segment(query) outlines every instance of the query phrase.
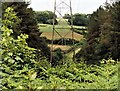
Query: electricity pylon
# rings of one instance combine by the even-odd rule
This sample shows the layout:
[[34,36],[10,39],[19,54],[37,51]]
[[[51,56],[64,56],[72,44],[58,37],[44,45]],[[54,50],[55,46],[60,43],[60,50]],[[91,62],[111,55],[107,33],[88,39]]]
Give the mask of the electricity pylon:
[[[70,35],[69,36],[72,40],[72,44],[71,48],[73,52],[73,60],[75,60],[75,55],[74,40],[74,35],[73,20],[72,9],[71,0],[55,0],[54,5],[54,12],[53,27],[52,36],[51,51],[51,62],[53,59],[54,52],[53,52],[56,46],[54,45],[54,41],[56,38],[56,36],[60,36],[58,37],[62,39],[58,42],[58,46],[60,42],[61,43],[63,43],[61,44],[65,46],[66,44],[66,39],[69,37],[66,35]],[[70,24],[67,22],[69,21],[63,18],[64,14],[69,14],[70,16]],[[59,28],[56,24],[55,26],[56,15],[55,17],[56,14],[59,18],[57,19],[59,26],[60,24]],[[63,58],[64,56],[63,61],[65,57],[65,54],[67,53],[63,52]],[[71,38],[70,36],[71,34]]]

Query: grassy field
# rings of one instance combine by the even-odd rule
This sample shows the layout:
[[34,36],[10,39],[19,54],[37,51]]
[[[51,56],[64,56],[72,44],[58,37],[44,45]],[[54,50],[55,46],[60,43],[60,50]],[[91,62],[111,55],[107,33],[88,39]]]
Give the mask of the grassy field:
[[[71,49],[71,46],[63,45],[53,45],[53,50],[59,48],[60,48],[64,51],[69,49],[70,47]],[[49,44],[50,49],[51,48],[51,44]]]
[[[57,19],[58,21],[58,25],[55,25],[55,30],[56,32],[54,34],[54,39],[65,38],[71,38],[72,40],[72,31],[70,30],[71,26],[68,24],[67,19]],[[53,25],[47,24],[38,24],[40,31],[43,32],[41,36],[44,37],[46,37],[48,39],[52,39],[52,37]],[[70,46],[66,45],[68,46],[62,45],[53,45],[53,47],[54,49],[59,48],[61,48],[63,50],[67,50],[72,47]],[[75,32],[73,33],[74,35],[74,39],[78,41],[81,41],[79,40],[83,39],[83,35],[79,34]],[[75,28],[84,28],[81,26],[72,26]],[[51,44],[47,45],[51,47]]]
[[[55,25],[55,31],[56,31],[58,32],[55,32],[54,37],[54,39],[57,39],[62,37],[65,38],[72,38],[72,33],[70,29],[71,27],[69,24],[68,26],[67,20],[63,19],[58,19],[58,23],[59,21],[58,25]],[[43,32],[41,36],[43,37],[47,37],[48,39],[52,39],[52,37],[53,25],[45,24],[39,24],[39,28],[41,32]],[[83,38],[83,35],[81,35],[77,33],[74,32],[74,38],[75,40],[79,40]],[[82,26],[73,26],[75,28],[82,28]]]
[[[62,35],[62,37],[67,38],[72,38],[72,32],[71,31],[69,32],[59,32],[60,35]],[[52,39],[52,32],[43,32],[41,36],[43,37],[47,37],[48,39]],[[83,35],[81,35],[77,33],[74,32],[74,39],[79,41],[79,40],[83,38]],[[61,38],[55,31],[54,39],[58,39]]]
[[[56,31],[60,32],[63,30],[57,29],[58,28],[67,28],[69,29],[64,29],[63,31],[67,31],[66,32],[70,31],[69,27],[70,28],[72,27],[67,23],[67,19],[57,19],[58,21],[58,25],[55,25]],[[52,32],[53,30],[53,25],[47,24],[38,24],[39,26],[40,31],[45,32]],[[80,26],[72,26],[75,28],[84,28],[86,27]]]

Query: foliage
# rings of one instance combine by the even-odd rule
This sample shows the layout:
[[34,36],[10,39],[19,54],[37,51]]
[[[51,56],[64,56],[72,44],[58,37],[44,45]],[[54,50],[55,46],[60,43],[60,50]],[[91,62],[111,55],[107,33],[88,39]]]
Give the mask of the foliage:
[[[47,24],[49,24],[53,25],[53,19],[48,19],[46,23]],[[56,26],[58,23],[58,22],[55,18],[54,23]]]
[[[63,38],[65,39],[61,38],[58,38],[60,39],[55,39],[53,40],[53,44],[64,45],[72,45],[73,44],[73,40],[75,44],[80,42],[74,39],[68,38]],[[46,42],[50,44],[51,42],[52,44],[52,40],[46,38],[46,37],[42,37],[46,40]],[[65,42],[65,43],[64,44],[64,42]]]
[[119,22],[120,20],[119,13],[120,9],[119,5],[120,7],[120,1],[118,2],[111,4],[113,5],[107,4],[106,3],[105,7],[101,7],[95,12],[91,15],[90,20],[88,27],[88,34],[86,36],[87,44],[84,46],[82,48],[76,55],[77,58],[79,59],[81,57],[89,63],[98,63],[103,59],[107,59],[111,57],[112,58],[115,60],[120,59],[119,50],[120,52],[120,41],[118,40],[120,36],[119,30],[120,30]]
[[[30,90],[47,89],[117,89],[118,77],[117,72],[118,74],[118,65],[115,61],[111,59],[107,60],[102,60],[100,66],[94,65],[87,65],[82,62],[80,63],[76,63],[67,59],[66,58],[66,63],[63,64],[56,67],[51,67],[47,61],[35,62],[35,60],[34,49],[28,47],[25,41],[26,37],[26,36],[21,35],[21,38],[19,35],[18,39],[15,40],[11,37],[10,36],[11,30],[7,29],[6,28],[3,34],[3,39],[5,40],[2,40],[3,49],[1,52],[3,57],[2,58],[3,63],[1,64],[3,68],[2,74],[3,80],[3,84],[2,82],[3,89],[22,89],[20,90],[26,89]],[[4,29],[4,28],[5,27],[1,28]],[[20,56],[22,55],[23,57]],[[9,51],[8,49],[9,47]],[[24,52],[24,56],[23,54]]]
[[[4,11],[7,12],[4,14],[5,18],[3,21],[1,29],[2,31],[2,41],[1,39],[0,43],[2,47],[2,51],[1,49],[0,53],[2,56],[2,65],[1,63],[2,69],[2,89],[12,89],[17,87],[21,87],[23,84],[27,86],[28,82],[35,79],[36,71],[35,73],[33,69],[35,62],[36,56],[35,49],[33,48],[28,47],[27,43],[26,42],[27,37],[28,39],[28,35],[22,34],[16,39],[14,39],[11,35],[11,33],[13,33],[12,29],[10,29],[8,28],[8,24],[12,26],[15,24],[14,21],[15,19],[16,21],[18,17],[13,13],[13,9],[12,8],[8,8]],[[33,73],[28,73],[31,72]],[[11,16],[13,17],[10,17]],[[29,75],[26,75],[27,74]]]
[[105,64],[101,64],[100,66],[94,65],[90,65],[92,66],[88,65],[88,66],[83,63],[75,64],[77,63],[71,62],[69,59],[69,62],[61,66],[59,66],[55,68],[51,68],[48,70],[47,71],[50,76],[48,79],[46,79],[48,83],[46,84],[49,86],[45,86],[42,88],[54,88],[52,89],[56,88],[61,89],[59,88],[68,89],[116,89],[117,87],[117,80],[118,82],[117,74],[117,70],[119,70],[115,67],[117,67],[117,64],[111,63],[108,62],[109,60],[107,62],[109,63]]
[[[29,2],[25,2],[26,1],[22,0],[23,2],[14,2],[15,1],[13,0],[13,2],[5,2],[2,4],[3,13],[4,15],[4,11],[9,7],[12,7],[16,13],[16,15],[20,20],[21,18],[21,21],[19,25],[15,27],[17,28],[15,29],[16,28],[13,29],[12,27],[13,31],[13,36],[17,36],[16,37],[22,33],[28,34],[29,36],[30,33],[37,32],[35,33],[39,35],[42,33],[39,33],[39,32],[36,19],[35,20],[35,15],[33,10],[31,9],[33,8],[28,8]],[[4,16],[2,16],[3,18],[4,20]]]
[[[84,14],[81,14],[77,13],[72,16],[73,18],[73,25],[82,26],[87,26],[89,18],[88,15]],[[71,25],[71,19],[68,19],[68,21]]]
[[64,57],[63,51],[59,48],[57,48],[53,51],[53,55],[52,66],[56,66],[60,64],[61,64],[62,61]]
[[120,23],[120,15],[119,17],[120,11],[120,1],[117,2],[117,0],[115,4],[114,2],[111,8],[111,13],[112,19],[111,24],[113,25],[111,30],[111,34],[110,34],[112,38],[111,39],[112,44],[110,46],[111,56],[114,58],[112,59],[116,59],[120,60],[120,54],[119,56],[120,46],[120,39],[119,41],[120,37],[120,25],[119,27]]
[[[99,66],[95,65],[87,66],[87,65],[83,63],[79,63],[77,64],[69,60],[69,62],[65,64],[60,66],[60,65],[54,68],[52,67],[46,69],[44,68],[45,66],[42,68],[41,72],[36,75],[40,77],[35,79],[31,82],[32,89],[36,90],[39,89],[84,89],[108,89],[106,90],[113,89],[117,89],[118,77],[117,73],[118,71],[117,67],[118,67],[116,63],[110,61],[104,60],[104,61],[109,63],[105,64],[104,63]],[[21,89],[26,88],[26,85],[22,83],[23,84]],[[34,76],[36,73],[33,74],[33,75]]]
[[[38,22],[38,23],[49,24],[53,24],[53,21],[54,17],[57,18],[57,15],[53,15],[55,14],[51,11],[38,11],[40,12],[36,12],[36,18]],[[58,23],[56,19],[55,22],[56,25]]]
[[[22,34],[15,39],[10,35],[14,32],[13,31],[12,29],[8,28],[8,24],[11,27],[18,24],[14,22],[14,20],[18,21],[19,20],[15,13],[14,13],[12,8],[8,7],[5,11],[6,13],[4,14],[5,18],[2,22],[3,22],[1,28],[2,35],[2,39],[0,41],[1,46],[2,50],[0,51],[1,57],[2,62],[0,64],[2,67],[2,72],[0,72],[0,74],[2,77],[2,90],[19,90],[24,91],[22,90],[31,91],[45,90],[43,89],[50,90],[57,90],[66,89],[64,90],[73,89],[84,89],[82,90],[89,89],[96,89],[94,90],[106,89],[107,91],[112,90],[117,90],[118,82],[118,66],[119,62],[111,59],[107,60],[103,59],[99,65],[87,65],[83,62],[78,63],[67,59],[67,57],[64,62],[64,63],[55,67],[51,67],[51,63],[50,65],[48,61],[41,59],[43,60],[38,61],[38,57],[36,53],[36,49],[28,47],[28,43],[27,45],[26,40],[29,36],[25,34]],[[59,50],[58,48],[56,54],[57,55],[61,58],[62,57],[60,48]],[[11,17],[8,16],[13,16]]]
[[62,17],[65,19],[71,19],[71,16],[68,14],[66,14]]
[[87,29],[88,28],[76,28],[78,29],[74,29],[74,33],[75,32],[79,34],[84,35],[84,38],[86,36],[88,32]]
[[[7,2],[3,3],[3,13],[4,15],[4,12],[7,7],[11,7],[13,8],[15,12],[17,17],[20,19],[21,19],[21,21],[19,25],[18,26],[14,26],[16,27],[11,29],[13,29],[13,34],[12,34],[15,38],[22,33],[24,34],[24,33],[28,35],[29,35],[27,39],[28,46],[34,48],[39,49],[37,50],[42,50],[41,53],[41,55],[45,56],[48,60],[50,57],[50,50],[46,43],[45,44],[45,40],[43,40],[40,36],[42,32],[41,33],[38,27],[37,22],[37,21],[35,17],[35,12],[32,10],[33,9],[28,7],[30,3],[23,0],[23,2]],[[4,20],[4,16],[3,15],[3,20]],[[39,51],[38,52],[39,54]]]

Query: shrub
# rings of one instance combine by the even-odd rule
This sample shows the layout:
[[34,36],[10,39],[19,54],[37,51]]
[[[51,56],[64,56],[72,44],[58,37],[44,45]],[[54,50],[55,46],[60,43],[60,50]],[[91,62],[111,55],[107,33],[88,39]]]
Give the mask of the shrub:
[[14,13],[12,8],[7,8],[5,14],[3,15],[7,17],[3,20],[2,28],[1,26],[2,34],[2,41],[1,39],[0,43],[2,47],[2,51],[1,49],[0,53],[2,56],[1,58],[2,62],[1,67],[2,65],[2,89],[13,89],[17,87],[22,87],[20,86],[24,85],[24,87],[29,87],[28,85],[30,81],[35,79],[37,73],[36,73],[34,69],[36,56],[35,49],[33,48],[28,47],[27,43],[26,42],[27,37],[28,39],[28,35],[22,34],[16,39],[15,39],[10,35],[14,32],[10,29],[9,29],[7,25],[10,24],[12,26],[14,23],[14,21],[11,21],[17,19],[16,14]]

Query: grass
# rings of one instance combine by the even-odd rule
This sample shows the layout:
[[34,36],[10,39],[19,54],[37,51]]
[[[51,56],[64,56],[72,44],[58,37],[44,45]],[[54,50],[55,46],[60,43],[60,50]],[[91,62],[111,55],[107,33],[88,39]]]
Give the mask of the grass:
[[[68,59],[72,59],[73,57],[73,51],[70,51],[70,52],[66,54],[66,56]],[[75,54],[82,49],[80,48],[76,48],[75,50]]]
[[[53,25],[47,24],[38,24],[39,28],[41,32],[52,32],[53,30]],[[65,29],[63,30],[67,32],[71,30],[69,28],[71,27],[68,25],[61,25],[57,24],[59,25],[55,25],[56,31],[60,32],[62,30],[60,29],[56,29],[59,28],[67,28],[69,29]],[[80,29],[85,27],[81,26],[72,26],[75,28],[80,28]]]
[[[64,37],[64,38],[72,38],[72,32],[59,32],[60,35],[62,35],[62,37]],[[52,32],[43,32],[42,35],[41,35],[42,37],[47,37],[48,39],[52,39]],[[74,32],[74,38],[75,40],[78,40],[78,41],[83,38],[83,35],[80,35],[80,34]],[[54,39],[58,39],[61,38],[55,31]],[[66,36],[65,35],[66,35]],[[64,36],[65,36],[65,37]]]
[[[57,19],[58,21],[58,25],[55,25],[55,31],[58,31],[54,33],[54,39],[67,38],[71,38],[72,40],[72,31],[70,30],[71,26],[67,23],[67,19]],[[38,24],[39,26],[40,31],[43,32],[41,36],[43,37],[47,37],[46,38],[51,40],[52,38],[52,36],[53,32],[52,34],[53,29],[53,25],[47,24]],[[60,48],[64,51],[64,50],[68,50],[72,47],[71,46],[57,45],[53,45],[53,49]],[[83,35],[79,34],[75,32],[74,33],[74,39],[78,41],[81,41],[79,40],[83,39]],[[77,29],[85,28],[82,26],[73,26],[75,28],[79,28]],[[72,54],[72,53],[69,53],[71,58]],[[51,49],[51,44],[47,45],[50,46]]]
[[[72,31],[70,30],[71,26],[69,25],[68,24],[66,19],[57,19],[59,23],[57,24],[59,25],[55,25],[55,31],[56,31],[58,32],[55,32],[54,37],[54,39],[57,39],[62,37],[65,38],[72,38]],[[41,36],[43,37],[47,37],[48,39],[52,39],[52,37],[53,25],[45,24],[38,24],[39,26],[40,31],[43,32]],[[74,32],[74,38],[75,40],[79,40],[83,38],[83,35],[81,35],[77,33]],[[82,28],[82,26],[74,26],[74,28]],[[59,36],[60,33],[61,36]]]
[[[53,50],[59,48],[60,48],[64,51],[69,49],[70,47],[71,49],[71,46],[63,45],[53,45]],[[51,44],[47,45],[51,48]]]

